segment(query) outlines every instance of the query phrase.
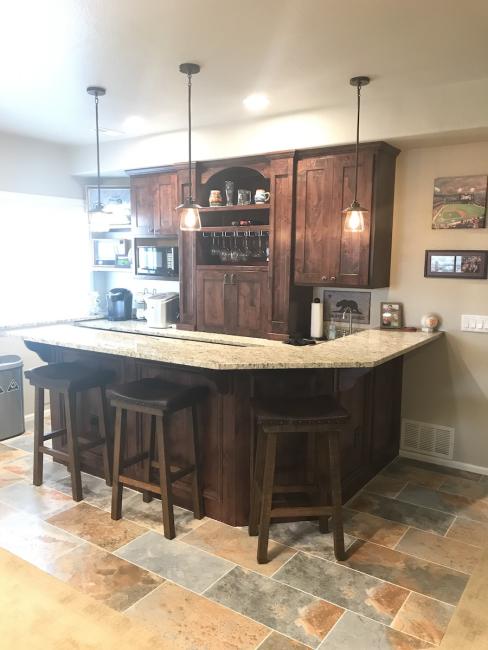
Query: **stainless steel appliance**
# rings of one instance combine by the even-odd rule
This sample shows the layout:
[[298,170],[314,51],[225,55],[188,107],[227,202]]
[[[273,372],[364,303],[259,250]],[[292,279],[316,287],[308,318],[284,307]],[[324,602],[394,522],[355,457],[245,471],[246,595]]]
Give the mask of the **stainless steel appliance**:
[[179,294],[174,292],[167,292],[153,295],[147,295],[145,299],[146,305],[145,317],[149,327],[160,328],[165,328],[176,322],[178,317],[178,313],[179,301],[178,303]]
[[132,318],[132,292],[124,288],[113,288],[107,294],[107,316],[108,320],[116,321],[129,320]]
[[135,238],[135,274],[139,276],[148,276],[166,279],[178,280],[178,266],[179,262],[178,253],[178,244],[177,239],[139,239]]

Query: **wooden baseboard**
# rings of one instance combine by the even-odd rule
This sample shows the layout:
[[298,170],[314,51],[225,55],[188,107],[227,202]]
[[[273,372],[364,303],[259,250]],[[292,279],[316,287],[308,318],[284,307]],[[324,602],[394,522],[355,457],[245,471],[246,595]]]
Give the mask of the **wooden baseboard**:
[[463,470],[472,472],[484,475],[488,475],[488,467],[481,466],[448,459],[442,459],[414,452],[410,452],[403,450],[399,450],[399,456],[426,462],[437,465]]

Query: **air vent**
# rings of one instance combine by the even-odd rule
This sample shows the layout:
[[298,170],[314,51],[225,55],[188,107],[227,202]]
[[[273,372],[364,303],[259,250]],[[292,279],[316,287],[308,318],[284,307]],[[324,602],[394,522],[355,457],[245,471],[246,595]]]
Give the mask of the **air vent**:
[[452,459],[454,446],[454,436],[455,432],[453,428],[410,420],[402,419],[401,444],[401,450],[410,451],[425,455],[434,457]]

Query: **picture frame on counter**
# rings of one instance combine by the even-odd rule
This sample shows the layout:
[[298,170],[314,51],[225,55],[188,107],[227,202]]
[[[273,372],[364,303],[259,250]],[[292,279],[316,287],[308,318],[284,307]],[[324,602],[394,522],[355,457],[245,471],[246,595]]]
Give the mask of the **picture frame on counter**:
[[402,303],[394,302],[380,302],[380,329],[399,329],[403,327],[403,307]]
[[482,250],[426,250],[425,255],[424,277],[450,278],[467,279],[486,279],[488,272],[488,251]]

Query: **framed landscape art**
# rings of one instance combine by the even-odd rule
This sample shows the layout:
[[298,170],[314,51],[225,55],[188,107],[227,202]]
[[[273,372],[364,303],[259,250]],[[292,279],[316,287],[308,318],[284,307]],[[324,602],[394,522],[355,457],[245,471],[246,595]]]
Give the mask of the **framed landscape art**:
[[488,261],[488,251],[472,250],[459,250],[455,251],[443,250],[427,250],[425,254],[425,260],[424,277],[478,279],[484,279],[487,277]]
[[488,175],[473,175],[469,176],[440,177],[434,180],[432,229],[454,229],[481,228],[485,227],[488,179]]

